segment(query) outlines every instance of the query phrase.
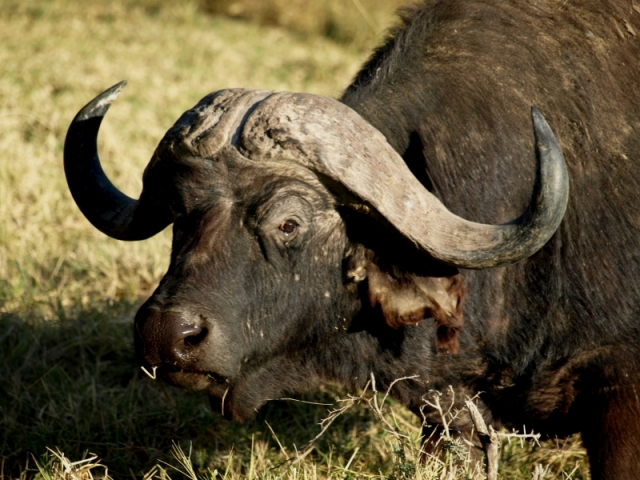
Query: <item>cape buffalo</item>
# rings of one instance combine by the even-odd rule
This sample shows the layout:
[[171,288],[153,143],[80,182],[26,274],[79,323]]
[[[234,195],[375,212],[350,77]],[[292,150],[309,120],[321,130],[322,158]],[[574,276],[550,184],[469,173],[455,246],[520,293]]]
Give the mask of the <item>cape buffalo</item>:
[[[392,395],[417,413],[428,390],[453,388],[457,402],[480,391],[480,408],[487,421],[559,436],[580,432],[589,455],[593,478],[640,478],[640,237],[640,11],[630,0],[428,0],[401,13],[402,22],[373,54],[339,101],[313,95],[232,89],[211,94],[183,115],[163,138],[144,173],[143,190],[138,200],[127,198],[109,182],[100,166],[95,142],[100,122],[122,85],[115,86],[88,104],[71,123],[65,145],[65,168],[69,187],[82,213],[102,232],[122,240],[145,240],[173,222],[173,244],[170,267],[154,294],[140,309],[135,320],[136,351],[140,362],[174,385],[204,391],[229,418],[246,419],[267,400],[329,380],[362,389],[372,373],[381,389],[401,377],[417,377],[394,385]],[[544,112],[557,135],[567,166],[552,132],[538,111],[533,109],[534,147],[527,112],[532,104]]]

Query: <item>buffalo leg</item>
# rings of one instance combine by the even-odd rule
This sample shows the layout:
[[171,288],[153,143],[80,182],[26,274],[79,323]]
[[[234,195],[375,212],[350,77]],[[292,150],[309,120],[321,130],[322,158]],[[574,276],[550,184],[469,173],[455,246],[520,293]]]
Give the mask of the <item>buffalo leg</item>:
[[608,389],[609,391],[590,398],[589,404],[585,410],[591,414],[585,414],[583,421],[587,424],[582,434],[583,442],[588,452],[593,480],[626,479],[640,479],[640,386],[633,385],[623,389],[619,387]]

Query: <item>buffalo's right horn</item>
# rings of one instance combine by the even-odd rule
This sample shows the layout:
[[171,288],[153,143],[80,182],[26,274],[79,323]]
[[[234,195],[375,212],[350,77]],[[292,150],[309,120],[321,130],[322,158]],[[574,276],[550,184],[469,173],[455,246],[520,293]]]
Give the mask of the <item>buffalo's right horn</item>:
[[64,148],[64,165],[67,182],[72,195],[79,208],[85,216],[97,229],[114,238],[121,240],[142,240],[150,237],[159,232],[172,222],[172,217],[168,208],[143,190],[139,200],[135,200],[120,192],[108,179],[101,166],[97,148],[97,135],[103,118],[112,103],[127,84],[123,81],[100,94],[90,102],[76,115],[67,132]]

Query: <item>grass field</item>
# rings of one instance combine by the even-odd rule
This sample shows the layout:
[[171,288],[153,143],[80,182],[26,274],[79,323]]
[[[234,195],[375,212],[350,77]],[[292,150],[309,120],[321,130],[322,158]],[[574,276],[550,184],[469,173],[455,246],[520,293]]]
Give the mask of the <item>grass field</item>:
[[[464,452],[451,442],[448,462],[416,463],[419,425],[403,408],[389,401],[373,409],[371,393],[348,392],[332,387],[298,398],[311,403],[288,400],[272,401],[253,420],[244,424],[229,423],[210,411],[206,398],[155,383],[140,371],[133,360],[132,317],[139,303],[151,292],[167,267],[170,242],[169,231],[141,243],[121,243],[101,235],[83,218],[68,195],[62,169],[62,147],[67,126],[79,108],[100,91],[126,78],[130,84],[108,114],[101,130],[100,149],[105,169],[116,185],[131,196],[139,195],[141,174],[158,141],[178,116],[210,91],[230,87],[306,91],[335,96],[345,87],[391,20],[392,3],[373,0],[310,2],[192,1],[168,3],[157,0],[103,0],[92,2],[73,0],[2,0],[0,7],[0,478],[178,478],[379,478],[401,480],[470,476],[454,457]],[[500,464],[502,478],[529,478],[537,463],[549,468],[546,478],[587,478],[586,458],[575,437],[563,443],[503,442]],[[320,421],[336,408],[344,409],[305,458],[296,463],[286,462],[320,433]],[[284,15],[287,6],[296,5],[298,16]]]

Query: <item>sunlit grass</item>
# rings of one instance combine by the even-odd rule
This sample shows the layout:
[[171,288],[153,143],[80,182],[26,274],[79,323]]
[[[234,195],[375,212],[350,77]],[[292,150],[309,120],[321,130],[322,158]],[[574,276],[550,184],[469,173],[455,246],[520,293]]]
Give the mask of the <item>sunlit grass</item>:
[[[132,317],[140,301],[152,291],[167,267],[171,234],[167,231],[145,242],[121,243],[100,234],[82,217],[67,191],[62,168],[62,150],[66,128],[77,111],[98,92],[126,78],[130,83],[104,120],[99,143],[105,171],[119,188],[133,197],[139,194],[142,172],[160,138],[181,113],[211,91],[229,87],[306,91],[335,96],[346,86],[390,20],[391,3],[359,0],[370,18],[365,19],[352,1],[347,3],[337,31],[314,29],[312,18],[335,18],[339,3],[301,3],[295,19],[271,21],[260,19],[261,27],[237,20],[253,16],[236,8],[233,19],[208,14],[212,7],[196,0],[172,4],[158,0],[135,0],[84,2],[77,0],[3,0],[0,4],[0,478],[74,478],[181,477],[177,469],[200,478],[384,478],[402,480],[437,475],[417,461],[419,423],[406,410],[390,401],[385,413],[408,439],[403,445],[364,401],[352,404],[315,443],[315,448],[299,463],[288,462],[320,432],[319,422],[350,393],[331,387],[302,398],[334,407],[288,401],[271,401],[255,419],[244,424],[230,423],[211,412],[206,398],[152,381],[138,369],[133,358]],[[573,478],[584,478],[586,461],[575,440],[562,448],[542,448],[530,443],[504,446],[501,468],[507,478],[529,478],[535,463],[549,464],[557,477],[582,465]],[[345,32],[351,28],[370,33],[353,33],[353,46]],[[294,33],[269,25],[293,27]]]
[[92,228],[75,207],[66,188],[60,159],[67,125],[81,106],[102,90],[125,78],[130,84],[109,113],[101,129],[100,148],[105,170],[120,189],[132,196],[139,195],[142,171],[160,138],[181,113],[211,91],[234,86],[280,90],[310,91],[335,96],[347,84],[360,62],[362,55],[318,38],[303,42],[281,30],[255,27],[202,14],[193,3],[164,8],[151,15],[143,8],[125,8],[114,2],[84,4],[80,2],[44,2],[28,1],[0,6],[0,153],[0,275],[4,292],[1,298],[8,310],[44,308],[50,316],[52,304],[67,308],[79,300],[84,305],[95,299],[139,298],[152,288],[165,269],[168,256],[169,235],[164,234],[143,243],[120,243],[109,239]]
[[369,50],[371,46],[379,42],[380,37],[394,22],[394,13],[398,7],[412,3],[407,0],[325,0],[321,1],[307,0],[200,0],[203,10],[211,13],[225,15],[263,25],[284,27],[306,39],[317,36],[323,36],[349,46]]

